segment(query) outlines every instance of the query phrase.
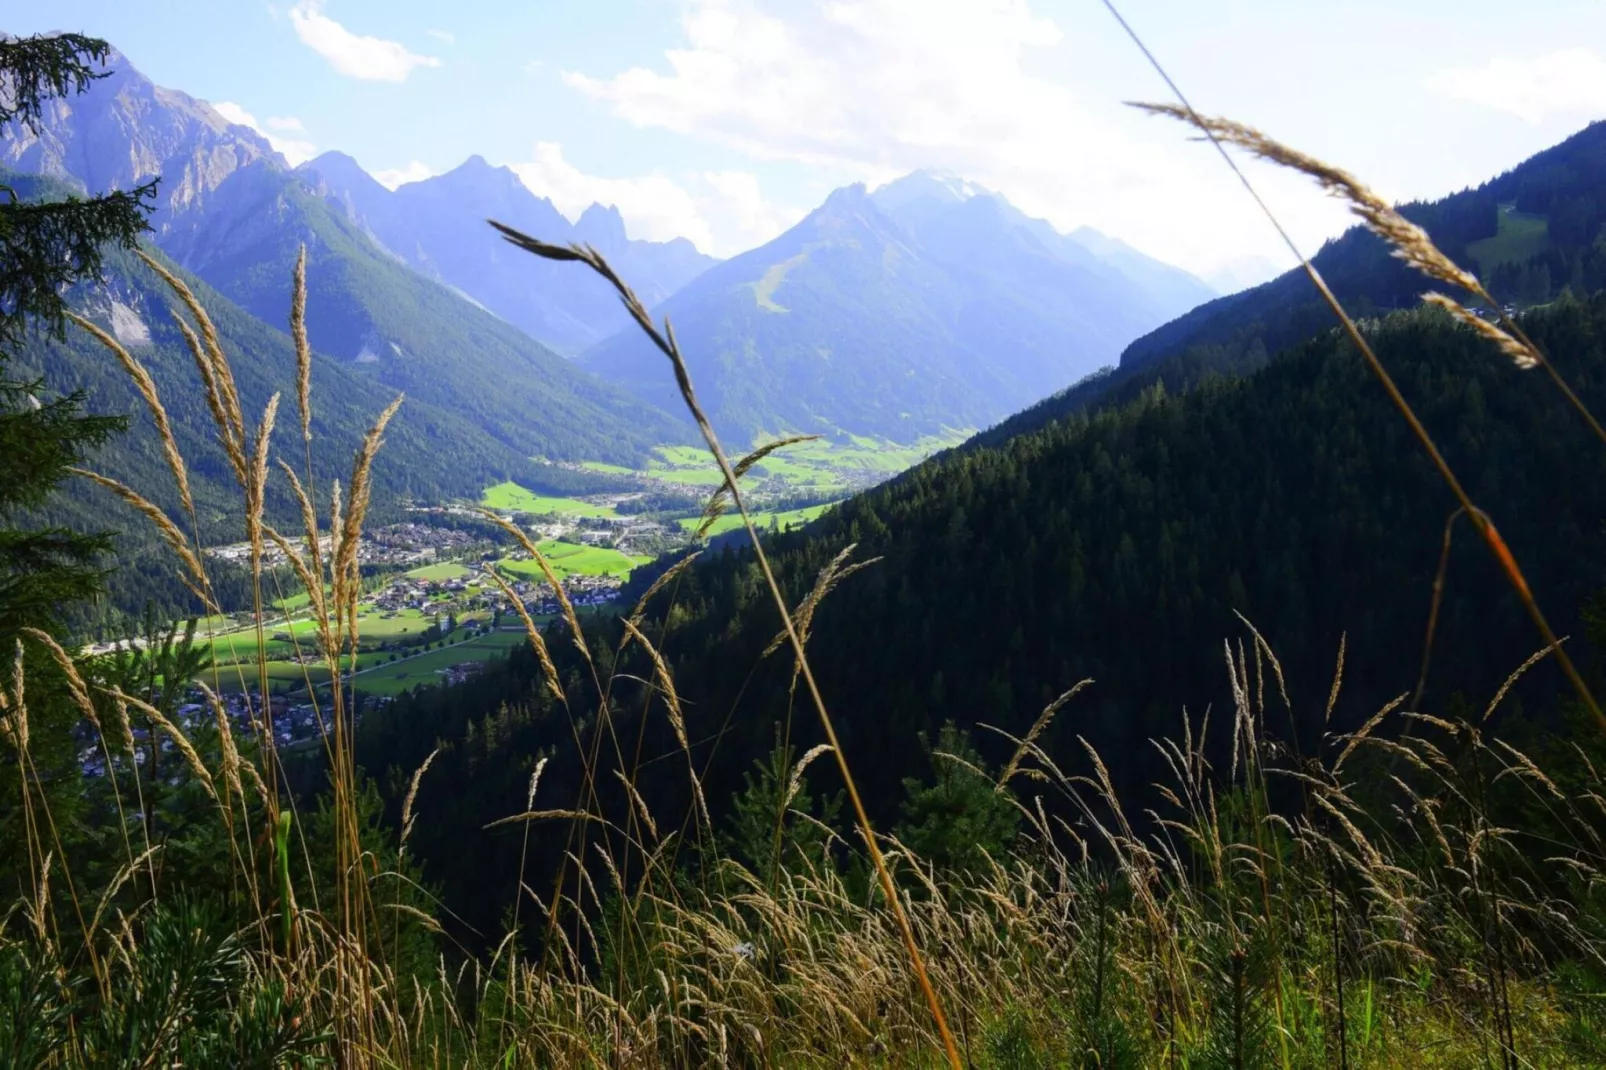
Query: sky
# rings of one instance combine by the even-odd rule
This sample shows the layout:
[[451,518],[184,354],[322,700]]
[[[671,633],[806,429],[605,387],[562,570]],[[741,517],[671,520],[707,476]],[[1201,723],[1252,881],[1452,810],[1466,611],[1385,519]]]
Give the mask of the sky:
[[[572,217],[594,200],[618,206],[632,236],[660,240],[683,235],[717,256],[730,256],[775,237],[844,184],[877,184],[924,166],[958,172],[1066,231],[1085,224],[1203,276],[1239,262],[1291,263],[1290,255],[1219,158],[1172,121],[1144,116],[1122,102],[1168,99],[1169,91],[1099,0],[469,0],[451,3],[397,0],[0,0],[0,30],[16,34],[72,29],[108,39],[153,81],[210,101],[231,120],[258,127],[292,162],[338,148],[390,186],[449,170],[474,153],[514,169],[529,187]],[[1486,180],[1606,114],[1606,2],[1595,0],[1118,0],[1117,6],[1200,112],[1231,116],[1353,172],[1391,200],[1433,198]],[[1349,216],[1304,180],[1257,165],[1249,173],[1306,253],[1350,223]]]

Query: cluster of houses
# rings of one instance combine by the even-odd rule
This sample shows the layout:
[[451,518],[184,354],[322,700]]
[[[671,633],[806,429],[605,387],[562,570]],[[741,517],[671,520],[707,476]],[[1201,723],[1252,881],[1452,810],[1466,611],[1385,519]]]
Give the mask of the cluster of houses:
[[[284,695],[270,694],[265,705],[259,690],[224,692],[219,698],[236,740],[256,739],[265,711],[271,719],[274,743],[281,748],[315,740],[331,728],[328,702],[320,708],[307,701],[293,702]],[[204,733],[216,728],[216,714],[198,689],[190,689],[172,719],[186,734]],[[106,775],[106,754],[99,742],[91,738],[89,726],[83,725],[79,741],[79,767],[84,776],[100,777]],[[136,713],[132,715],[131,729],[135,744],[133,762],[143,769],[151,759],[151,726]],[[161,764],[172,765],[175,772],[184,759],[177,753],[173,739],[157,729],[155,751]],[[347,711],[353,722],[359,719],[364,708],[392,701],[386,696],[355,696]]]
[[[477,540],[470,532],[413,522],[403,522],[363,532],[358,548],[358,560],[361,565],[383,565],[412,567],[448,557],[466,550]],[[210,557],[242,566],[250,565],[251,546],[247,541],[206,548],[204,552]],[[263,564],[270,568],[286,564],[285,556],[277,545],[270,542],[263,546]],[[325,534],[320,537],[320,552],[327,557],[333,546],[332,535]],[[304,540],[295,540],[294,544],[300,549]]]

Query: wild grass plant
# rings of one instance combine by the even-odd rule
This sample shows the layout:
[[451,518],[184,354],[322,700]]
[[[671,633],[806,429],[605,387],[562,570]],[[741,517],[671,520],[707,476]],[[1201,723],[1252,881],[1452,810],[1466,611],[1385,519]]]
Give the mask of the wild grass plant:
[[[656,614],[696,555],[671,566],[626,616],[612,656],[599,659],[536,540],[499,520],[542,571],[560,603],[560,620],[543,632],[499,574],[488,573],[523,621],[547,687],[569,717],[583,776],[577,799],[543,797],[540,762],[502,823],[520,827],[521,880],[507,891],[509,925],[486,956],[456,946],[407,849],[433,756],[409,772],[399,825],[386,828],[356,758],[349,690],[314,690],[328,788],[312,807],[292,787],[260,699],[241,733],[223,708],[219,669],[202,691],[210,717],[185,726],[173,714],[183,642],[107,661],[75,658],[43,633],[29,635],[54,662],[106,770],[89,791],[104,832],[97,860],[67,850],[31,756],[30,687],[20,650],[0,693],[0,732],[21,776],[27,879],[0,929],[0,1053],[14,1066],[606,1066],[1553,1067],[1606,1063],[1604,888],[1606,800],[1597,739],[1533,755],[1501,736],[1499,710],[1511,684],[1540,660],[1567,657],[1531,602],[1544,645],[1484,707],[1426,710],[1401,695],[1352,732],[1329,731],[1303,748],[1280,728],[1300,720],[1273,649],[1249,624],[1224,650],[1232,709],[1179,716],[1174,734],[1152,741],[1170,772],[1149,803],[1120,798],[1099,752],[1047,753],[1044,730],[1074,704],[1081,683],[1046,708],[996,772],[952,748],[935,756],[1014,815],[1020,833],[997,850],[942,867],[871,823],[806,650],[817,606],[868,562],[841,553],[795,606],[774,579],[741,491],[743,476],[782,440],[732,462],[703,414],[671,327],[654,319],[594,249],[554,246],[503,227],[505,238],[536,256],[574,262],[606,279],[665,358],[723,476],[699,535],[727,508],[741,516],[782,626],[769,652],[785,655],[826,741],[797,758],[783,745],[743,814],[771,842],[767,860],[739,859],[720,830],[725,801],[706,798],[669,658],[672,614]],[[301,449],[281,458],[274,439],[279,398],[249,421],[216,330],[184,283],[150,260],[168,286],[239,495],[256,585],[259,663],[230,684],[268,694],[262,627],[281,591],[267,590],[266,545],[282,551],[309,598],[314,648],[334,681],[354,665],[359,643],[359,547],[384,431],[402,399],[377,415],[343,485],[316,486],[304,265],[295,268],[291,319]],[[79,319],[127,371],[145,400],[186,515],[172,517],[130,487],[84,471],[155,525],[201,604],[217,613],[179,451],[156,382],[112,336]],[[655,812],[638,789],[642,747],[615,731],[616,683],[628,675],[671,727],[693,801],[685,813]],[[1240,126],[1161,109],[1314,174],[1371,213],[1367,220],[1415,263],[1473,293],[1475,283],[1354,182]],[[281,478],[299,507],[300,531],[281,534],[264,513],[271,478]],[[1551,367],[1511,324],[1481,326],[1519,364]],[[1522,573],[1483,512],[1461,503],[1521,594]],[[809,803],[811,782],[841,785],[853,813],[847,824]],[[561,861],[551,887],[533,888],[521,876],[535,851]],[[1339,647],[1323,723],[1345,686]],[[1410,410],[1373,355],[1370,360],[1409,420]]]

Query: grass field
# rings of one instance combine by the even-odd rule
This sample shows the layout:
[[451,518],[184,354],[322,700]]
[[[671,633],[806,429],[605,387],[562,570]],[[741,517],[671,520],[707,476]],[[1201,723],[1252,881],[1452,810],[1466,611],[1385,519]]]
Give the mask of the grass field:
[[1544,216],[1521,212],[1508,205],[1501,205],[1498,212],[1498,230],[1496,235],[1469,244],[1466,251],[1484,273],[1503,263],[1524,263],[1532,257],[1541,254],[1549,247],[1548,222]]
[[523,631],[499,631],[490,633],[464,643],[459,643],[391,663],[386,655],[360,660],[358,674],[351,679],[355,690],[381,695],[393,695],[422,684],[435,684],[441,681],[440,671],[452,665],[470,661],[482,661],[501,655],[527,641]]
[[538,495],[513,482],[505,482],[485,489],[481,498],[481,504],[492,510],[538,514],[554,514],[584,517],[617,517],[613,508],[575,499]]
[[715,462],[704,448],[691,446],[658,446],[644,476],[665,481],[698,486],[718,487],[724,480]]
[[427,580],[440,581],[462,578],[472,574],[472,570],[461,564],[454,562],[444,562],[413,569],[405,574],[411,577]]
[[[383,642],[402,638],[422,632],[434,623],[434,616],[415,609],[403,609],[392,616],[371,612],[358,614],[359,637],[365,642]],[[258,653],[255,629],[245,629],[209,637],[197,634],[196,645],[210,650],[214,663],[222,668],[254,664]],[[271,661],[286,659],[295,653],[297,645],[286,639],[277,639],[277,635],[292,634],[304,653],[314,649],[314,622],[307,618],[287,624],[280,622],[265,628],[264,652]],[[238,680],[225,675],[225,682],[237,684]]]
[[[751,514],[755,525],[763,531],[773,527],[783,530],[804,524],[816,518],[836,503],[827,503],[778,513],[770,512],[758,512]],[[707,533],[711,536],[742,527],[741,517],[732,511],[718,517]],[[683,529],[689,532],[695,530],[701,521],[697,518],[683,518],[679,522]]]
[[[537,545],[560,579],[572,574],[628,576],[631,569],[652,559],[648,557],[635,557],[610,548],[587,546],[555,540],[546,540]],[[498,562],[498,566],[509,572],[531,579],[542,579],[542,573],[537,563],[531,559],[507,558]]]

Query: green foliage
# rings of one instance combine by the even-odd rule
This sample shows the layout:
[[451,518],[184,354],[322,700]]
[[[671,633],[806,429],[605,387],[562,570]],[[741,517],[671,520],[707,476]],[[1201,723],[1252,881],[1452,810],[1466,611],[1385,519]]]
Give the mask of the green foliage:
[[[65,304],[61,292],[79,281],[99,277],[105,246],[132,248],[144,230],[157,184],[151,182],[128,191],[116,191],[86,200],[74,198],[50,202],[20,201],[14,189],[0,184],[0,191],[10,196],[0,202],[0,347],[12,347],[30,321],[59,335],[64,325]],[[45,102],[87,90],[103,74],[95,69],[111,52],[107,42],[74,33],[11,38],[0,41],[0,75],[6,83],[5,99],[0,102],[0,127],[12,123],[37,135]]]
[[840,825],[842,793],[816,800],[807,787],[806,772],[794,791],[791,786],[799,758],[794,748],[777,745],[765,759],[757,761],[744,776],[744,789],[729,800],[728,834],[730,850],[768,885],[781,870],[802,870],[828,862],[829,835]]
[[[25,763],[14,731],[0,762],[0,791],[13,803],[0,818],[0,883],[12,884],[37,837],[22,816],[36,801],[69,821],[80,807],[72,729],[78,719],[58,667],[30,635],[26,654],[20,644],[27,629],[61,634],[66,606],[91,599],[101,588],[99,557],[110,546],[98,523],[72,527],[41,520],[40,511],[57,496],[72,467],[83,463],[125,426],[120,416],[87,416],[84,392],[73,389],[42,401],[40,377],[19,366],[14,349],[30,324],[43,328],[40,335],[61,331],[64,315],[63,288],[97,277],[105,246],[132,247],[144,229],[150,187],[87,201],[22,199],[15,188],[2,187],[0,203],[0,647],[6,668],[0,671],[0,683],[20,696],[24,678],[33,678],[30,708],[10,716],[27,717],[40,742]],[[0,43],[0,81],[7,85],[0,120],[32,128],[46,100],[83,89],[95,78],[90,63],[108,54],[105,42],[76,35],[8,39]]]
[[966,735],[951,721],[943,724],[934,749],[926,732],[919,733],[920,745],[930,760],[934,779],[928,783],[912,777],[903,781],[905,795],[896,837],[941,871],[980,871],[992,859],[1001,858],[1013,842],[1020,815],[1011,800],[996,791],[992,780],[983,767],[983,759]]
[[74,1066],[122,1070],[159,1066],[278,1068],[323,1065],[327,1034],[316,1026],[301,1002],[289,996],[284,981],[253,974],[242,942],[230,932],[221,912],[201,901],[183,900],[157,906],[130,931],[131,945],[112,958],[105,991],[98,992],[82,961],[61,962],[51,945],[25,940],[0,946],[0,990],[6,1003],[0,1011],[0,1052],[8,1056],[6,1065],[21,1068],[55,1066],[65,1055]]

